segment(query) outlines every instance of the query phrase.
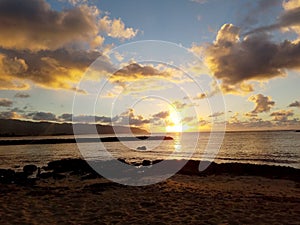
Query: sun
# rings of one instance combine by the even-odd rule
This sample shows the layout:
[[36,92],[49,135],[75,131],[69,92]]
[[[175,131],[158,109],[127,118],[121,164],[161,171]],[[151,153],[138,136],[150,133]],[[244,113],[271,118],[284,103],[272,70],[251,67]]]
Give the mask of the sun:
[[171,133],[178,133],[182,132],[182,125],[181,120],[177,112],[176,114],[176,111],[172,110],[171,110],[171,112],[169,116],[169,121],[170,121],[172,125],[170,125],[166,126],[166,132]]

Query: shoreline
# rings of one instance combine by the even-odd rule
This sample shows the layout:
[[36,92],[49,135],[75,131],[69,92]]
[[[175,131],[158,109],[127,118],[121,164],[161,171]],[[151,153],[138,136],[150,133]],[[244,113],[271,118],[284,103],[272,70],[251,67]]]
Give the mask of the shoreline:
[[[295,224],[299,218],[300,210],[300,189],[299,170],[287,167],[232,164],[212,164],[206,172],[202,174],[196,171],[199,161],[189,161],[175,176],[156,184],[145,186],[127,186],[112,182],[93,172],[84,160],[78,159],[65,159],[51,162],[43,169],[40,179],[30,178],[32,182],[16,183],[6,183],[0,182],[0,202],[1,206],[0,213],[0,224],[7,224],[196,224],[274,224],[278,223],[285,224]],[[28,165],[23,173],[35,173],[33,166]],[[141,162],[149,165],[148,160]],[[265,174],[258,174],[265,170]]]
[[[190,160],[166,160],[164,165],[161,165],[155,169],[155,165],[164,160],[145,160],[138,162],[128,162],[124,159],[118,159],[119,162],[129,165],[126,171],[117,171],[119,177],[126,176],[127,171],[136,171],[137,173],[141,172],[148,175],[149,177],[160,174],[163,175],[170,173],[169,168],[178,168],[176,174],[192,176],[215,176],[219,175],[240,176],[252,176],[263,177],[273,179],[283,179],[295,181],[300,183],[300,169],[286,166],[267,165],[243,163],[218,163],[206,161]],[[33,184],[40,179],[57,178],[65,178],[66,174],[86,175],[92,178],[103,177],[101,176],[89,166],[96,163],[102,167],[113,171],[117,168],[119,168],[116,161],[94,161],[88,162],[79,158],[67,158],[50,162],[45,166],[41,167],[41,168],[33,164],[24,165],[22,172],[18,172],[12,169],[0,168],[0,183],[9,184]],[[200,162],[205,165],[210,165],[203,171],[199,171],[199,166]]]

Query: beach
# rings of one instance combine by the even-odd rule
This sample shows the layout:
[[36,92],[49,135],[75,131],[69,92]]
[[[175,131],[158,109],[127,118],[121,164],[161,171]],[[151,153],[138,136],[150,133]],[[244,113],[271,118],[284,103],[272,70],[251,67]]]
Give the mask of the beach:
[[[80,162],[73,159],[48,164],[52,172],[42,172],[39,178],[26,178],[9,182],[8,178],[5,183],[2,174],[0,224],[268,224],[300,224],[300,193],[299,170],[293,168],[236,164],[213,164],[204,173],[200,173],[195,170],[196,161],[191,161],[175,175],[168,180],[152,185],[136,187],[114,183],[87,169],[74,169],[71,162]],[[267,172],[258,176],[262,169]]]

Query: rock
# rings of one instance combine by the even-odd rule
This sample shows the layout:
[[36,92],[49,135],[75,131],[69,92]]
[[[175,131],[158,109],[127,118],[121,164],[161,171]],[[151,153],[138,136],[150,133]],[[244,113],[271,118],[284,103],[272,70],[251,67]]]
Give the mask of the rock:
[[24,184],[28,183],[28,178],[27,180],[28,174],[24,172],[16,172],[15,175],[15,182],[16,184],[20,184],[24,185]]
[[32,175],[37,169],[37,166],[35,165],[29,164],[31,165],[25,165],[23,168],[23,172],[28,175]]
[[0,183],[12,183],[14,181],[15,177],[15,172],[13,170],[9,169],[0,169]]
[[147,150],[146,146],[139,146],[141,147],[137,147],[137,150]]
[[149,166],[153,163],[149,160],[143,160],[142,165],[143,166]]
[[163,161],[164,160],[154,160],[152,163],[153,165],[159,163]]
[[54,173],[53,176],[54,179],[57,180],[65,179],[67,177],[65,175],[57,173]]
[[60,160],[49,162],[47,168],[44,169],[47,170],[53,170],[53,172],[58,173],[70,172],[74,172],[78,174],[82,174],[91,172],[92,169],[90,167],[87,162],[81,159],[64,159]]
[[40,173],[38,176],[38,178],[45,179],[49,179],[47,178],[53,177],[53,173],[51,172],[43,172],[45,173]]
[[125,159],[121,158],[118,158],[117,160],[123,163],[128,164]]

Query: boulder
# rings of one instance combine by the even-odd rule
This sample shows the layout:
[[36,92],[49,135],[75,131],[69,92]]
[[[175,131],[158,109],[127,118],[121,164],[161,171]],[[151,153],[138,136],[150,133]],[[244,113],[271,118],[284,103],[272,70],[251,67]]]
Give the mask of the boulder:
[[143,160],[142,165],[143,166],[149,166],[153,163],[149,160]]
[[23,172],[28,175],[31,175],[38,169],[36,165],[31,164],[29,165],[25,165],[23,168]]
[[147,147],[145,146],[141,146],[136,148],[138,149],[136,150],[147,150]]

